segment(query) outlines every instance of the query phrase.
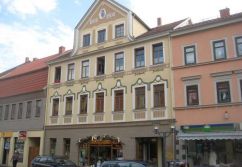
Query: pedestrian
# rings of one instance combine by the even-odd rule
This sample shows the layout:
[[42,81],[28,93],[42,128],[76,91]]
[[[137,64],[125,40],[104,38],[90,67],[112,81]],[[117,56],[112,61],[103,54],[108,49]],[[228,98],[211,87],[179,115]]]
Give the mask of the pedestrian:
[[19,158],[19,154],[17,150],[16,149],[12,157],[10,162],[13,161],[13,167],[17,167],[17,165]]

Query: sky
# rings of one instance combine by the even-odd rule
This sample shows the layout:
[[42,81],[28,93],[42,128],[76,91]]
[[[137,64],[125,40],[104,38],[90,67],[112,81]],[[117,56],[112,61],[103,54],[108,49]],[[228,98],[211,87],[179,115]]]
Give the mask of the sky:
[[[18,65],[24,63],[26,57],[29,57],[31,61],[35,58],[41,58],[58,53],[59,46],[65,46],[67,50],[72,49],[73,47],[74,33],[74,28],[94,1],[95,0],[0,0],[0,73]],[[158,17],[162,17],[162,24],[170,23],[179,20],[190,17],[193,22],[198,22],[217,17],[219,17],[219,9],[230,8],[230,14],[242,12],[242,0],[115,0],[130,9],[135,13],[151,28],[156,26]]]

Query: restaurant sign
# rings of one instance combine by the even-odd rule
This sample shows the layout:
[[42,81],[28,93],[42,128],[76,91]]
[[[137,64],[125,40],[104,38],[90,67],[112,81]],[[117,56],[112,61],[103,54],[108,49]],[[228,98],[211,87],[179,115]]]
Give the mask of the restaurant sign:
[[25,131],[19,131],[19,139],[22,140],[26,140],[27,132]]
[[185,126],[181,126],[181,130],[185,133],[194,132],[206,132],[223,131],[234,131],[235,129],[235,127],[233,123],[229,123],[227,124],[215,124],[199,125],[195,125]]
[[8,131],[10,132],[3,132],[1,133],[1,137],[5,138],[10,137],[12,137],[12,132]]

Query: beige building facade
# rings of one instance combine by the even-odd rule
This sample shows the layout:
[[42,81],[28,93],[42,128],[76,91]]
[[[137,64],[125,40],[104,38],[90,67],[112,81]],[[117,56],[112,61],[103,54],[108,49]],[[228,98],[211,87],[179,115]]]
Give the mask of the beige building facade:
[[[130,10],[114,1],[110,0],[96,0],[75,28],[75,37],[73,51],[56,59],[48,62],[49,67],[48,86],[47,90],[45,146],[44,151],[45,154],[62,155],[70,159],[81,166],[85,166],[94,165],[107,160],[123,159],[148,161],[161,166],[162,160],[162,138],[153,132],[153,123],[158,122],[162,131],[170,131],[169,121],[174,118],[172,106],[172,91],[170,61],[170,40],[169,31],[184,24],[187,20],[183,20],[166,25],[160,25],[151,29],[137,16]],[[166,150],[166,159],[171,161],[174,157],[174,136],[170,135],[167,139]]]

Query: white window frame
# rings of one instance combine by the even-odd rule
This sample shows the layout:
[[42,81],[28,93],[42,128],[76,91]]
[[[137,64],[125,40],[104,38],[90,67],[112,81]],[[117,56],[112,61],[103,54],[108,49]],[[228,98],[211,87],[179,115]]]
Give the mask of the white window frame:
[[[52,67],[54,68],[53,72],[53,76],[52,83],[55,84],[60,84],[62,79],[62,74],[63,76],[62,71],[62,66],[60,65],[58,66]],[[59,67],[61,68],[61,74],[60,83],[55,83],[55,80],[56,68]]]
[[[81,79],[85,79],[90,78],[90,59],[84,59],[86,60],[81,60],[80,63],[80,71],[79,78]],[[89,76],[85,78],[82,78],[82,63],[85,61],[89,61]],[[106,59],[105,58],[105,60],[106,60]]]
[[50,117],[56,117],[51,115],[53,115],[53,99],[59,99],[59,105],[58,109],[59,113],[58,111],[58,116],[60,116],[60,105],[61,97],[59,96],[55,97],[52,97],[51,99],[50,112]]
[[[106,75],[106,74],[107,70],[106,72],[107,67],[106,69],[107,65],[106,64],[107,59],[106,61],[106,55],[101,55],[103,56],[97,56],[95,59],[95,75],[93,76],[98,77]],[[101,57],[105,57],[105,73],[102,75],[97,75],[97,59]],[[89,71],[89,73],[90,73],[90,72]]]
[[[64,102],[63,106],[64,108],[63,112],[63,116],[72,116],[73,115],[74,107],[74,103],[75,101],[73,93],[72,95],[65,95],[64,98]],[[66,110],[66,98],[69,98],[67,97],[72,97],[73,98],[72,107],[72,114],[71,115],[67,115],[65,114]]]
[[[102,114],[104,114],[105,116],[106,102],[106,91],[102,90],[103,91],[96,91],[94,92],[94,96],[93,109],[93,113],[96,113],[96,94],[99,93],[104,93],[104,109],[103,113],[99,113]],[[97,114],[99,114],[98,112]]]
[[214,80],[214,86],[215,100],[215,104],[227,104],[225,103],[218,103],[217,90],[217,83],[224,82],[229,82],[229,86],[231,99],[231,102],[227,102],[229,103],[233,103],[234,99],[233,101],[233,94],[232,83],[232,79],[216,79],[218,80]]
[[[141,46],[137,46],[133,48],[133,53],[132,58],[133,64],[132,62],[132,67],[135,71],[135,69],[139,69],[146,68],[146,46],[144,45],[139,45]],[[144,58],[145,66],[143,67],[136,68],[135,64],[136,62],[135,63],[135,58],[136,54],[135,56],[135,50],[140,48],[144,48]]]
[[190,80],[185,80],[184,83],[184,98],[185,98],[184,102],[184,106],[189,107],[194,105],[188,105],[187,104],[187,86],[191,86],[196,85],[198,86],[198,93],[199,103],[200,104],[196,105],[193,106],[198,106],[202,105],[201,92],[200,83],[200,79],[192,79]]
[[240,85],[240,81],[242,80],[242,70],[237,70],[239,71],[234,71],[236,75],[237,79],[237,82],[239,94],[239,102],[242,102],[242,94],[241,89],[242,89]]
[[193,43],[193,44],[186,45],[182,45],[182,53],[183,65],[185,66],[189,66],[187,65],[186,65],[186,61],[185,56],[187,56],[183,53],[185,53],[185,48],[188,47],[194,46],[195,50],[195,56],[196,60],[195,64],[198,64],[199,63],[198,54],[198,50],[197,52],[198,46],[197,48],[197,43]]
[[89,112],[89,97],[90,99],[89,93],[80,93],[78,96],[78,108],[77,115],[83,115],[81,114],[80,113],[80,97],[83,95],[87,95],[87,115]]
[[145,85],[140,85],[134,86],[132,87],[133,97],[132,96],[133,100],[133,110],[138,110],[140,109],[136,109],[136,93],[135,89],[138,88],[145,87],[145,101],[146,99],[145,104],[145,109],[143,109],[147,111],[148,105],[148,91],[147,86],[148,88],[147,84],[143,84]]
[[[91,46],[92,44],[92,31],[88,31],[83,33],[82,32],[81,39],[81,43],[80,41],[81,45],[81,48],[85,48]],[[87,35],[90,34],[90,45],[88,46],[84,46],[84,41],[83,43],[84,39],[84,36]]]
[[126,103],[125,99],[126,101],[125,93],[126,89],[124,87],[122,88],[116,88],[112,90],[112,111],[115,112],[114,108],[115,110],[114,106],[115,108],[115,91],[123,90],[123,111],[125,111],[126,107]]
[[[108,30],[107,26],[105,27],[101,27],[96,30],[96,34],[95,41],[96,44],[102,44],[100,43],[105,43],[108,39],[107,36],[108,38]],[[105,35],[105,41],[103,42],[98,43],[100,42],[98,42],[98,32],[103,30],[106,30]]]
[[232,36],[233,45],[234,53],[234,57],[241,57],[237,55],[236,44],[235,38],[240,37],[242,36],[242,34],[237,34],[239,35]]
[[[157,66],[162,65],[166,63],[165,56],[166,58],[165,53],[165,46],[164,48],[165,43],[164,40],[160,40],[162,41],[158,41],[150,44],[150,65],[153,66]],[[154,57],[153,52],[153,46],[157,44],[162,44],[163,48],[163,63],[157,64],[154,65],[153,62],[153,55]]]
[[[125,37],[126,33],[126,27],[125,29],[126,25],[126,22],[124,21],[120,21],[114,24],[113,25],[112,39],[117,39]],[[123,37],[116,38],[116,26],[122,25],[123,23],[124,27],[124,32]]]
[[[113,53],[113,73],[116,73],[122,72],[125,71],[125,52],[123,49],[122,51],[118,51]],[[115,55],[118,53],[120,53],[123,52],[123,55],[124,59],[123,57],[124,63],[124,70],[122,71],[118,71],[116,72],[115,69],[116,63],[116,59]],[[106,63],[106,58],[105,61]],[[106,68],[106,67],[105,66],[105,68]]]
[[230,58],[230,57],[228,53],[228,44],[227,37],[222,38],[218,39],[210,40],[210,45],[211,51],[212,61],[221,61],[219,60],[215,60],[214,57],[215,57],[214,52],[213,44],[214,42],[224,40],[225,42],[226,57],[227,58],[221,60],[225,60]]
[[[66,66],[66,77],[65,81],[69,82],[74,81],[75,81],[76,76],[75,78],[76,67],[76,63],[74,62],[72,63],[68,63]],[[74,79],[69,81],[68,78],[68,65],[71,65],[69,64],[74,64]]]

